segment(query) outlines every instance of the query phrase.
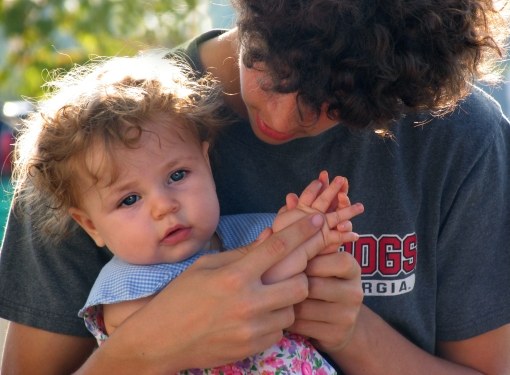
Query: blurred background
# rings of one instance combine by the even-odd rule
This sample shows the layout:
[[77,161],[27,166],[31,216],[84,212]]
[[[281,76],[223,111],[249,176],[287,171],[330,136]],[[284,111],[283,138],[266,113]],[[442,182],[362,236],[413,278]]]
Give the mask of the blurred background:
[[[31,109],[27,98],[39,98],[42,94],[41,87],[49,76],[51,70],[56,68],[67,69],[76,64],[81,64],[95,56],[134,55],[138,50],[154,47],[173,47],[203,31],[216,27],[227,28],[234,25],[234,16],[229,0],[16,0],[0,0],[0,221],[0,233],[2,235],[10,200],[10,154],[17,122]],[[483,87],[500,102],[506,114],[510,115],[510,96],[507,84],[496,87]]]
[[131,55],[142,49],[162,47],[173,47],[203,31],[216,27],[228,28],[234,24],[234,16],[228,0],[0,0],[0,207],[0,235],[2,235],[9,207],[11,187],[9,180],[11,170],[10,156],[17,123],[31,108],[29,99],[36,99],[42,95],[42,86],[53,69],[68,69],[75,64],[82,64],[94,56]]

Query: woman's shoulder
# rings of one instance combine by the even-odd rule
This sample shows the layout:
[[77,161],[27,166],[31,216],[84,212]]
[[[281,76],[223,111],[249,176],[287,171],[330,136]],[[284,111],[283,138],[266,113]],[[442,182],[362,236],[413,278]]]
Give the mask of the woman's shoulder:
[[229,35],[232,35],[228,30],[222,29],[212,29],[184,42],[171,50],[168,56],[178,55],[185,58],[187,61],[196,72],[200,74],[204,74],[209,66],[212,66],[210,60],[214,58],[221,58],[220,54],[221,50],[218,50],[219,47],[226,44],[230,40]]
[[453,120],[460,121],[480,127],[481,125],[486,130],[490,130],[492,125],[498,127],[503,123],[508,123],[508,119],[506,119],[502,111],[501,105],[491,96],[481,89],[475,86],[469,95],[465,99],[460,102],[458,106],[451,115]]
[[405,123],[412,126],[399,127],[399,132],[414,137],[420,137],[421,141],[427,139],[437,144],[449,143],[451,149],[458,145],[463,144],[464,148],[470,144],[479,148],[487,147],[495,141],[510,142],[510,128],[508,119],[504,115],[500,105],[489,94],[474,86],[472,92],[457,105],[450,113],[434,116],[416,116],[408,118]]

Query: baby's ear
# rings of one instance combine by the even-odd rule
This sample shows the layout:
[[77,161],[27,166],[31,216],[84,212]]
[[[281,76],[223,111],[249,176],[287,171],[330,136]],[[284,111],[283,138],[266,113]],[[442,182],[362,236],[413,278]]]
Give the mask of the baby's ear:
[[68,211],[70,215],[88,234],[94,241],[98,247],[103,247],[106,245],[101,235],[98,231],[92,220],[86,212],[78,208],[70,207]]

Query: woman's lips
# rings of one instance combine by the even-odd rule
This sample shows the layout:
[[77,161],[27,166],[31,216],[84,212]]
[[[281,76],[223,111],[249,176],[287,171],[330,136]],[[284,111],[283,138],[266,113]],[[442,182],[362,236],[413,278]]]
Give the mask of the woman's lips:
[[191,233],[191,228],[189,227],[179,227],[173,229],[169,231],[168,232],[162,240],[161,243],[167,245],[175,245],[186,240],[190,237]]
[[278,141],[286,141],[294,137],[292,136],[294,135],[287,133],[282,133],[275,130],[269,127],[268,126],[265,122],[261,120],[259,116],[257,114],[256,118],[256,122],[257,126],[261,132],[262,133],[270,138],[271,138]]

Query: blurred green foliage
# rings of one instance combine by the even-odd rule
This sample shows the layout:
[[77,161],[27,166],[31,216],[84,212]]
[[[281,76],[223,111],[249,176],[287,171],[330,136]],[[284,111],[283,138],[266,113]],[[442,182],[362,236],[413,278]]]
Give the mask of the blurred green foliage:
[[45,73],[54,68],[68,68],[75,64],[80,64],[95,56],[130,55],[141,49],[153,47],[171,47],[198,33],[201,23],[208,17],[198,11],[201,1],[194,0],[0,0],[0,101],[16,100],[23,96],[34,98],[40,96]]

